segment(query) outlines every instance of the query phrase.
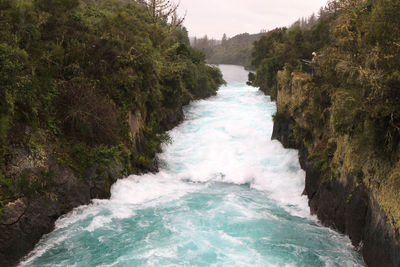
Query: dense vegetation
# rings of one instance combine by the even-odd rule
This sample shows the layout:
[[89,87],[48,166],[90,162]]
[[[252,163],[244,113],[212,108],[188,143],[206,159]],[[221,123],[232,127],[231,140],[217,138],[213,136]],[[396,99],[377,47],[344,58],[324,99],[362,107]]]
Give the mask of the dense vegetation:
[[18,175],[10,174],[11,164],[20,148],[26,150],[34,157],[50,153],[53,160],[69,166],[83,179],[91,166],[96,163],[106,170],[115,159],[121,161],[126,172],[133,172],[150,167],[152,158],[164,137],[163,132],[177,122],[182,106],[191,100],[212,95],[223,82],[220,71],[216,68],[206,65],[204,54],[190,46],[187,33],[175,15],[175,6],[166,1],[78,0],[0,0],[0,207],[17,198],[45,192],[53,174],[46,168],[27,169]]
[[251,61],[251,52],[253,48],[253,42],[259,39],[265,33],[254,34],[242,33],[244,34],[239,34],[231,38],[227,38],[227,37],[224,33],[222,40],[218,41],[212,39],[208,39],[207,36],[200,38],[195,38],[192,43],[195,48],[199,49],[205,53],[207,62],[211,64],[230,64],[241,65],[251,69],[252,68]]
[[[330,2],[314,25],[308,28],[296,27],[289,29],[282,28],[272,31],[255,43],[255,49],[253,53],[253,63],[258,68],[255,77],[251,77],[251,82],[278,99],[278,112],[274,119],[278,121],[288,114],[298,119],[293,128],[292,137],[296,142],[305,144],[323,173],[325,179],[343,179],[344,175],[353,176],[355,184],[366,184],[388,216],[392,225],[400,229],[400,152],[399,148],[400,138],[400,0],[341,0]],[[300,59],[312,60],[310,75],[298,72],[305,71]],[[299,80],[304,84],[295,95],[291,91]],[[312,59],[312,52],[317,52],[316,56]]]
[[255,76],[251,74],[248,80],[255,86],[260,87],[261,90],[271,95],[275,100],[277,92],[277,72],[285,66],[290,71],[301,71],[303,67],[301,60],[311,60],[313,52],[320,51],[323,47],[331,42],[331,38],[330,29],[337,15],[328,7],[320,10],[318,20],[313,15],[302,23],[299,21],[295,23],[289,28],[284,27],[275,29],[266,33],[262,38],[254,43],[254,48],[252,52],[252,65],[257,68],[257,72]]

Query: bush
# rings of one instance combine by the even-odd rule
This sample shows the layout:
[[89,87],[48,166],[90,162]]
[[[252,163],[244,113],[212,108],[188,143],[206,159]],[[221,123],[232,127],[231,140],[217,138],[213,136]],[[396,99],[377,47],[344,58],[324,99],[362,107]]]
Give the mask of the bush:
[[116,144],[119,140],[119,126],[118,121],[119,115],[116,107],[111,99],[96,92],[94,86],[87,81],[81,80],[62,83],[61,93],[57,103],[58,114],[63,127],[64,132],[67,136],[82,140],[90,144]]

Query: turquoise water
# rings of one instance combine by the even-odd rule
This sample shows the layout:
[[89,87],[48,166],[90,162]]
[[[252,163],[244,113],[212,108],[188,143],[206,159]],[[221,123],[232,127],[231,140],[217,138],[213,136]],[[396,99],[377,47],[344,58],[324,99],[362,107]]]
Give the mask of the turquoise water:
[[275,111],[275,106],[268,97],[245,85],[247,74],[240,66],[220,66],[229,85],[220,89],[217,96],[191,103],[185,110],[186,120],[170,132],[172,143],[164,145],[163,152],[159,156],[162,166],[158,174],[132,175],[113,184],[111,200],[94,200],[92,204],[79,207],[58,220],[54,231],[43,237],[32,253],[22,262],[20,266],[364,266],[347,238],[319,225],[315,217],[310,216],[306,197],[301,195],[304,185],[304,173],[299,167],[297,151],[284,149],[279,142],[270,140],[272,129],[272,115]]

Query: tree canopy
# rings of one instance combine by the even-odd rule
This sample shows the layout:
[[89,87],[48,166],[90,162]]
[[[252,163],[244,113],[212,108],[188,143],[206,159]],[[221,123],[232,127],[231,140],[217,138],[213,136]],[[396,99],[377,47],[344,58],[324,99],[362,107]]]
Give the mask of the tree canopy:
[[[145,165],[154,154],[161,140],[162,132],[172,126],[171,117],[181,112],[180,108],[191,100],[215,94],[217,87],[223,83],[222,76],[218,69],[205,64],[205,54],[190,47],[187,32],[176,15],[176,5],[166,0],[133,1],[109,0],[0,0],[0,205],[28,192],[32,179],[23,188],[19,186],[22,178],[8,175],[7,166],[13,157],[13,150],[17,147],[30,148],[34,142],[36,146],[55,148],[59,160],[78,170],[90,167],[84,164],[95,161],[96,151],[116,151],[130,162],[137,157]],[[135,138],[129,130],[129,115],[139,113],[144,123],[140,133],[145,144],[140,148],[136,147]],[[81,159],[83,155],[89,158],[86,162]]]

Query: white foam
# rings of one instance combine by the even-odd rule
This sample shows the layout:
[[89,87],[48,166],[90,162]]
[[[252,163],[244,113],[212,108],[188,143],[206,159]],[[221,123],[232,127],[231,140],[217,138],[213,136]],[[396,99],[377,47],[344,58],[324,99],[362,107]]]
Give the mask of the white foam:
[[[173,142],[164,147],[165,152],[159,155],[160,159],[167,164],[166,169],[175,173],[180,179],[198,182],[205,182],[216,181],[239,184],[248,184],[255,189],[269,192],[269,196],[290,213],[297,216],[315,218],[310,216],[306,197],[301,195],[304,188],[304,172],[300,169],[297,151],[284,149],[279,142],[270,140],[273,125],[271,115],[275,108],[268,98],[259,94],[256,90],[241,83],[223,88],[219,91],[218,96],[207,101],[199,101],[193,104],[190,109],[186,111],[187,122],[169,132]],[[210,115],[205,117],[200,115],[205,112]],[[191,131],[186,130],[190,124]]]
[[223,231],[219,230],[221,231],[218,231],[219,236],[221,236],[221,238],[226,240],[232,244],[238,245],[242,245],[244,243],[238,238],[234,237],[230,235],[229,235]]
[[139,176],[135,175],[132,175],[124,179],[119,180],[111,187],[111,196],[110,200],[112,203],[127,204],[157,204],[157,201],[171,201],[177,199],[194,190],[198,190],[200,188],[195,185],[186,183],[179,179],[177,179],[177,176],[164,171],[162,171],[156,174],[151,173]]
[[84,229],[90,232],[92,232],[96,229],[104,226],[112,222],[112,217],[102,216],[96,216],[96,218],[95,216],[89,226]]
[[65,240],[66,240],[68,236],[64,235],[56,238],[51,241],[53,242],[46,242],[46,234],[39,242],[35,247],[36,248],[25,257],[23,258],[19,264],[21,266],[27,265],[33,262],[34,259],[41,256],[49,250],[63,242]]
[[[164,152],[158,155],[164,165],[159,173],[153,174],[135,175],[119,180],[111,187],[111,200],[94,200],[92,204],[77,208],[56,222],[56,231],[66,229],[48,240],[41,241],[24,264],[33,260],[66,239],[71,233],[76,222],[87,220],[88,224],[83,230],[92,232],[99,228],[110,227],[114,219],[121,219],[133,217],[137,209],[177,200],[189,193],[203,189],[213,182],[222,182],[242,185],[247,184],[253,189],[266,192],[269,198],[293,215],[311,218],[306,197],[301,195],[304,188],[305,173],[300,169],[297,151],[284,149],[279,142],[270,140],[273,125],[271,116],[275,109],[275,105],[269,101],[269,97],[262,95],[254,88],[246,86],[243,82],[236,82],[226,87],[221,88],[217,96],[204,100],[197,101],[185,108],[186,121],[168,133],[174,142],[162,145]],[[158,265],[153,256],[162,257],[176,257],[176,247],[149,249],[141,256],[154,260],[148,264]],[[231,209],[241,214],[245,218],[257,218],[259,217],[279,219],[265,211],[261,214],[257,214],[236,203],[237,199],[232,199],[229,204]],[[221,238],[236,245],[241,245],[241,241],[220,231]],[[234,262],[249,265],[243,255],[228,254]],[[262,257],[255,250],[251,252],[256,262],[263,262]],[[224,206],[210,211],[210,213],[224,212]],[[180,231],[172,225],[168,227],[174,232]],[[210,245],[206,240],[201,240],[205,244],[205,248]],[[146,223],[137,225],[146,228]],[[127,258],[122,257],[116,262]],[[194,226],[186,225],[189,229]]]

